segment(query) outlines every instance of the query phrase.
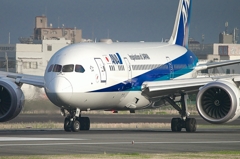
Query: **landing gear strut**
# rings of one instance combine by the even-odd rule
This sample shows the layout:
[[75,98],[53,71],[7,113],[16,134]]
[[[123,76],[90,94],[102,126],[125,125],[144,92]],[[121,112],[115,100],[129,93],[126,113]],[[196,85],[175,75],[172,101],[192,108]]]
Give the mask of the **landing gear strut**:
[[[67,132],[78,132],[80,130],[89,130],[90,128],[90,119],[87,117],[81,117],[81,113],[80,109],[75,109],[77,110],[68,110],[69,114],[67,116],[64,121],[64,130]],[[61,111],[63,111],[62,109]]]
[[166,101],[170,104],[177,110],[178,110],[180,115],[181,115],[181,118],[173,118],[171,122],[171,130],[174,132],[179,132],[183,129],[181,128],[185,128],[187,132],[195,132],[197,127],[197,123],[195,118],[188,118],[189,114],[187,110],[186,101],[186,96],[185,94],[181,94],[180,105],[180,106],[176,104],[176,103],[172,98],[168,97],[165,98]]

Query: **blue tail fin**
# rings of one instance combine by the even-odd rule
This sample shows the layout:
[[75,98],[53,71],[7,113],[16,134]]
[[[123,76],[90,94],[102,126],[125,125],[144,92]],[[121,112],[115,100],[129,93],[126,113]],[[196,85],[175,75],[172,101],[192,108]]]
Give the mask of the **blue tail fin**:
[[187,49],[188,47],[189,29],[190,22],[191,8],[192,0],[179,0],[179,4],[177,13],[175,23],[173,30],[172,35],[169,41],[169,44],[174,44],[186,47]]

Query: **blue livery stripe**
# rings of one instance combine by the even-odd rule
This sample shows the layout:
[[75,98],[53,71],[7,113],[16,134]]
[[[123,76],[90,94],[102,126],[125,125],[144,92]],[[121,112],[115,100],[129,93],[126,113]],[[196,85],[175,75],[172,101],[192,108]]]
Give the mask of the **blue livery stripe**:
[[185,54],[176,59],[172,61],[171,62],[174,68],[174,71],[170,73],[169,64],[169,63],[164,64],[159,67],[142,74],[138,76],[132,78],[131,83],[127,80],[112,86],[105,88],[97,90],[91,91],[89,92],[107,92],[126,91],[141,91],[141,86],[143,82],[148,81],[157,81],[168,80],[172,78],[169,76],[176,78],[185,74],[192,72],[198,61],[197,57],[190,51],[187,51]]

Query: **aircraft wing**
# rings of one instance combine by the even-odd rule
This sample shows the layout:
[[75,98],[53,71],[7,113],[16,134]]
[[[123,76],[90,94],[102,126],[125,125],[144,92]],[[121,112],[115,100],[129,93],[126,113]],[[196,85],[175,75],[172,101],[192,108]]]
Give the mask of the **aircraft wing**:
[[178,95],[182,93],[189,93],[198,92],[200,87],[201,87],[207,84],[207,83],[215,81],[219,79],[230,79],[239,84],[240,82],[240,76],[238,75],[239,76],[234,76],[228,77],[230,76],[222,77],[213,77],[195,78],[183,79],[179,79],[164,81],[144,82],[142,85],[142,95],[143,95],[148,98],[156,98],[171,95]]
[[229,61],[216,62],[201,64],[197,65],[194,69],[197,71],[206,70],[204,69],[209,69],[217,67],[225,66],[229,65],[238,64],[240,63],[240,60],[227,60]]
[[5,78],[9,79],[14,82],[21,85],[22,84],[27,84],[39,87],[44,87],[44,77],[42,76],[31,75],[23,74],[13,73],[0,71],[0,79],[7,79]]
[[[240,81],[240,76],[227,76],[225,77],[215,77],[209,78],[211,77],[199,78],[179,79],[172,79],[174,80],[147,82],[147,81],[142,84],[142,95],[143,95],[149,98],[154,98],[171,95],[176,95],[180,94],[184,92],[185,93],[198,92],[199,88],[205,85],[210,82],[212,82],[218,79],[231,78],[235,83],[239,83]],[[209,69],[213,68],[218,67],[235,64],[239,64],[240,60],[228,60],[230,61],[216,62],[208,63],[197,65],[194,69],[197,71]]]

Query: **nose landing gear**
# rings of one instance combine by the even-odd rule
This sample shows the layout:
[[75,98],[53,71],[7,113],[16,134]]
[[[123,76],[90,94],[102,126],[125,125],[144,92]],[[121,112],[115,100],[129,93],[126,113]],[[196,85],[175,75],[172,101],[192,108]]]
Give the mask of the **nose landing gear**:
[[[68,110],[69,114],[67,116],[64,121],[64,130],[67,132],[78,132],[80,130],[89,130],[90,128],[90,119],[87,117],[81,117],[81,113],[80,109],[77,108],[76,110]],[[61,110],[62,112],[64,111],[62,110]]]

